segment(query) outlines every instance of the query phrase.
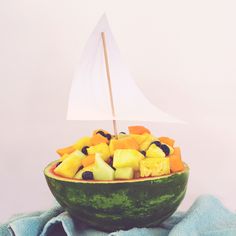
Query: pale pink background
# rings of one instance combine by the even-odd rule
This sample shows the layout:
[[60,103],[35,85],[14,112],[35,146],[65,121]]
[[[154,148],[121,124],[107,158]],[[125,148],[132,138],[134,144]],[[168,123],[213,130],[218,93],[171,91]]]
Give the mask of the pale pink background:
[[[34,1],[30,0],[20,1],[0,1],[0,4],[0,139],[1,152],[0,173],[0,221],[4,220],[14,213],[45,209],[51,206],[54,201],[47,186],[42,172],[45,165],[56,158],[55,148],[70,144],[80,137],[91,132],[95,128],[111,128],[111,122],[78,122],[66,121],[67,100],[74,69],[86,40],[102,13],[106,11],[108,18],[125,60],[138,85],[152,102],[167,112],[188,122],[187,126],[149,123],[143,123],[158,135],[169,135],[175,138],[182,147],[184,159],[190,166],[191,172],[187,194],[180,209],[187,209],[199,194],[208,193],[216,195],[232,210],[236,210],[236,173],[235,137],[236,133],[236,32],[235,28],[236,18],[236,1],[161,1],[151,0],[147,1],[121,0],[117,1],[45,0]],[[131,123],[120,122],[119,126],[121,132]]]

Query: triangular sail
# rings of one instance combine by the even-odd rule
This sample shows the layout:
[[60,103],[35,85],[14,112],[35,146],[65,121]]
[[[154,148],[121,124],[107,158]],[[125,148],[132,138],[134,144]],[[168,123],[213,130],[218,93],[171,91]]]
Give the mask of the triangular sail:
[[[75,72],[75,76],[72,85],[69,98],[67,118],[69,120],[113,120],[148,121],[163,122],[184,123],[162,111],[151,103],[144,95],[135,83],[128,71],[121,58],[120,53],[109,26],[106,16],[103,16],[100,20],[89,39],[86,45],[79,65]],[[109,100],[109,90],[107,82],[101,32],[105,32],[110,70],[112,85],[113,96],[116,114],[116,118],[112,116],[111,108]]]

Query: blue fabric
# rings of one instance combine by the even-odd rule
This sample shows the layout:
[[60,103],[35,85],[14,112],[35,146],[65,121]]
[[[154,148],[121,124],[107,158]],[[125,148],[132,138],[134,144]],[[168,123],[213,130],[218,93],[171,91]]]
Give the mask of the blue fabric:
[[80,222],[73,220],[68,213],[64,211],[59,205],[45,212],[35,212],[31,214],[14,216],[8,223],[0,225],[0,236],[13,236],[11,235],[20,236],[66,236],[64,235],[75,236],[79,235],[84,236],[165,236],[213,236],[236,236],[236,214],[231,212],[225,208],[219,200],[212,196],[200,196],[186,213],[177,212],[164,222],[157,228],[134,228],[127,231],[119,231],[108,234],[103,232],[88,228]]

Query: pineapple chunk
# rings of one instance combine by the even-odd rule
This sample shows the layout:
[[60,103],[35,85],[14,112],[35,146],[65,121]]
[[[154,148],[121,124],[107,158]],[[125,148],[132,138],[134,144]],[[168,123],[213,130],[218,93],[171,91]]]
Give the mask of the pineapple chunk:
[[135,134],[130,134],[131,137],[135,139],[138,144],[141,145],[150,135],[146,133],[141,135]]
[[87,150],[88,154],[91,155],[98,153],[100,153],[103,160],[106,161],[109,159],[110,155],[110,151],[109,146],[105,143],[102,143],[98,144],[94,146],[89,147]]
[[119,149],[114,152],[113,162],[113,166],[116,168],[131,167],[134,169],[132,170],[139,170],[139,164],[142,159],[144,159],[144,157],[139,151],[131,149]]
[[65,160],[63,160],[61,164],[57,166],[54,170],[55,173],[64,177],[68,177],[71,178],[74,176],[81,165],[81,163],[82,159],[86,156],[80,151],[75,151],[69,155]]
[[140,162],[140,173],[141,177],[158,176],[164,175],[166,174],[170,174],[170,165],[169,158],[146,158]]
[[123,168],[117,168],[115,171],[115,179],[132,179],[134,175],[134,173],[133,168],[129,167],[125,167]]
[[66,158],[70,156],[70,155],[66,153],[65,155],[64,153],[64,155],[60,157],[59,161],[64,161]]
[[95,161],[93,171],[94,179],[97,180],[114,180],[114,169],[111,167],[104,161],[99,153],[97,153],[95,157]]
[[110,155],[114,155],[115,147],[116,139],[111,139],[109,145],[109,147]]
[[157,146],[154,144],[152,144],[148,149],[146,152],[146,157],[151,158],[164,158],[166,156],[162,149]]
[[141,151],[145,151],[149,148],[150,144],[154,141],[159,141],[158,138],[154,137],[153,135],[147,134],[145,135],[147,136],[144,142],[142,144],[141,142],[140,149]]
[[93,172],[94,164],[92,164],[90,165],[86,167],[85,167],[79,171],[78,171],[74,177],[74,178],[78,179],[82,179],[82,175],[85,171],[89,171]]
[[91,143],[91,138],[89,137],[84,137],[80,139],[73,145],[73,149],[74,148],[81,151],[81,149],[85,146],[89,146],[93,145]]

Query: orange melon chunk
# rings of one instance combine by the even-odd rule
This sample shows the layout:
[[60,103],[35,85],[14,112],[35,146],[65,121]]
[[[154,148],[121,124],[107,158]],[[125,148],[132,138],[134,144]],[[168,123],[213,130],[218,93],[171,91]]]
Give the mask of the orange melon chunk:
[[159,139],[161,143],[167,144],[168,145],[172,147],[174,146],[175,140],[172,139],[168,137],[160,137]]
[[130,137],[126,137],[121,139],[115,140],[113,141],[115,141],[114,144],[114,150],[121,149],[133,149],[138,150],[139,148],[139,146],[137,142],[134,138]]
[[56,152],[61,156],[63,156],[65,154],[69,154],[75,151],[76,149],[72,146],[67,146],[69,147],[62,148],[57,150]]
[[141,134],[139,135],[146,133],[150,134],[150,131],[148,129],[143,126],[129,126],[128,129],[129,129],[129,133],[132,134]]
[[181,152],[180,147],[174,147],[174,150],[173,155],[175,155],[181,158]]
[[99,134],[95,134],[91,139],[91,141],[92,145],[96,145],[102,143],[107,143],[108,145],[109,141],[106,137],[105,137]]
[[170,168],[172,172],[174,172],[183,171],[184,169],[184,165],[180,157],[181,156],[174,155],[174,154],[170,156],[169,155],[170,164]]
[[95,161],[95,154],[91,154],[93,155],[89,155],[84,158],[81,162],[84,168],[85,167],[86,167],[94,163]]

